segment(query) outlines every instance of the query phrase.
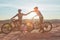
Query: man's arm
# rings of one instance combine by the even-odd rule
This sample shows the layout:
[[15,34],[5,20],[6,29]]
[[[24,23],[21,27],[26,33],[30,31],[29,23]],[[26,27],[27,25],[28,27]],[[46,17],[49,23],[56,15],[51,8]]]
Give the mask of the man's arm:
[[18,14],[16,14],[16,15],[11,18],[11,19],[15,18]]
[[27,15],[31,13],[31,12],[35,12],[33,11],[31,11],[26,14],[22,14],[26,16]]

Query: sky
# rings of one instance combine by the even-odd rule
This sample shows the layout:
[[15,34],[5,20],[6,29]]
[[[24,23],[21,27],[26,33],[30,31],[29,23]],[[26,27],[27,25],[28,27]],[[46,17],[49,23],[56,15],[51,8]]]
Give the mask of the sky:
[[[39,7],[40,12],[41,12],[44,17],[44,19],[60,19],[60,0],[0,0],[0,20],[4,20],[12,18],[13,16],[17,14],[18,10],[17,12],[18,9],[22,9],[22,13],[26,14],[27,13],[30,11],[32,11],[35,6]],[[23,17],[23,19],[30,19],[37,14],[33,12],[32,13],[28,15]],[[37,16],[36,18],[38,18]]]

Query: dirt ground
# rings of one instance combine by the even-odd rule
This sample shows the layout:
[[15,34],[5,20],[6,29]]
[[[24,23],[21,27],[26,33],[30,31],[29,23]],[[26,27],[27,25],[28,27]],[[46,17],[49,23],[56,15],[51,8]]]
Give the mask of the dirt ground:
[[[50,32],[40,33],[42,32],[37,32],[37,30],[34,31],[30,33],[22,33],[19,31],[15,31],[8,34],[0,33],[0,40],[60,40],[60,26],[58,27],[54,27]],[[54,25],[55,25],[55,24],[54,23]]]

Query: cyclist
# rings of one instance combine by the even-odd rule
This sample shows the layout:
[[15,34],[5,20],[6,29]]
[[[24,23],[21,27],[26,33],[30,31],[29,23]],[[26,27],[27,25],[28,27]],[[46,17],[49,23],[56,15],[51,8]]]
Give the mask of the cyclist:
[[[40,20],[39,24],[41,29],[43,29],[42,27],[43,21],[43,16],[39,10],[38,7],[34,7],[34,10],[31,12],[35,12],[39,17],[39,22]],[[43,31],[44,31],[45,30],[43,30]]]
[[34,12],[36,12],[36,13],[39,17],[40,24],[44,23],[43,22],[43,16],[39,10],[38,11],[38,7],[34,7]]
[[31,13],[30,12],[26,14],[23,14],[21,11],[23,10],[19,9],[18,8],[18,13],[13,17],[11,19],[15,18],[17,15],[18,19],[18,22],[19,26],[18,24],[19,28],[19,30],[22,24],[22,17],[27,15]]

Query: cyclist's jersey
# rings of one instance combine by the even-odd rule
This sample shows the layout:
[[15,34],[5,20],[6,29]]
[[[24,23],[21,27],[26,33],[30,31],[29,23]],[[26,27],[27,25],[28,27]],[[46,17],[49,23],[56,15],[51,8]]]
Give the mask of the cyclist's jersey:
[[43,16],[40,11],[36,11],[36,12],[39,17],[40,24],[44,23],[43,22]]
[[36,11],[36,12],[39,17],[43,17],[40,11]]
[[18,19],[21,23],[22,21],[23,14],[22,13],[18,13],[17,15],[18,17]]

